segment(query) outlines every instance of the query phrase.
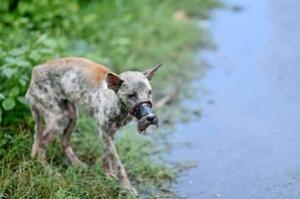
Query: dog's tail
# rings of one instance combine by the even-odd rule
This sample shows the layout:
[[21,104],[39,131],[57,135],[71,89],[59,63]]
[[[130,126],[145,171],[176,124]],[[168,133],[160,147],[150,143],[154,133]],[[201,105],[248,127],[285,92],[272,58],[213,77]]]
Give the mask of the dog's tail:
[[39,149],[41,140],[42,140],[42,129],[41,127],[42,123],[42,119],[40,113],[40,111],[35,107],[37,106],[33,105],[31,107],[33,118],[34,116],[35,122],[35,128],[34,143],[32,147],[32,151],[31,156],[32,158],[36,158],[35,157]]

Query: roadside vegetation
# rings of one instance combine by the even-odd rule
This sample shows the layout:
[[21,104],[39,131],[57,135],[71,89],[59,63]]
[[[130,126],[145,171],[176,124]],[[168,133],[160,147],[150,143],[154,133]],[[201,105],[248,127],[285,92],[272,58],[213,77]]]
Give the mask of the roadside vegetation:
[[[129,1],[111,0],[1,0],[0,7],[0,198],[113,198],[131,198],[119,187],[117,182],[106,179],[101,169],[101,161],[102,147],[95,124],[91,119],[83,115],[79,121],[76,130],[72,138],[72,145],[82,160],[90,164],[89,168],[85,170],[72,167],[63,156],[58,142],[53,143],[48,154],[48,159],[53,170],[51,174],[45,172],[39,163],[30,159],[30,152],[33,139],[33,122],[24,95],[30,81],[31,71],[34,66],[47,60],[67,56],[80,56],[88,58],[108,66],[117,73],[127,70],[144,70],[159,63],[163,63],[164,67],[153,80],[155,98],[159,99],[167,93],[174,91],[183,82],[188,82],[195,73],[202,72],[194,66],[193,59],[196,49],[206,44],[207,40],[205,33],[197,24],[198,19],[208,17],[210,10],[219,4],[216,0],[190,0],[186,1],[166,0],[133,0]],[[161,158],[164,146],[157,146],[152,139],[137,134],[134,125],[122,130],[117,139],[117,148],[128,172],[130,177],[144,198],[178,198],[170,189],[170,182],[175,178],[175,171]]]

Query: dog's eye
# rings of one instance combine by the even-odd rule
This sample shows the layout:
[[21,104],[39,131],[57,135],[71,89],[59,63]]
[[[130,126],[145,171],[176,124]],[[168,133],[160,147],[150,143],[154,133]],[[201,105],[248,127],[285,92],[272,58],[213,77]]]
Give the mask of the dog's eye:
[[128,94],[128,98],[131,99],[133,99],[137,97],[137,93],[135,91],[134,93]]
[[151,89],[150,91],[149,89],[148,95],[151,95],[152,93]]

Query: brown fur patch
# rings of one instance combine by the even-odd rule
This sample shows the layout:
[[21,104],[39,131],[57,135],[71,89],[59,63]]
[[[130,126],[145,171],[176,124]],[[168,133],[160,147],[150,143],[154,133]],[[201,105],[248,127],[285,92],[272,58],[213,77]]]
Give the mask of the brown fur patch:
[[73,68],[77,68],[83,72],[86,76],[86,78],[91,84],[91,85],[95,86],[99,85],[100,82],[105,79],[106,76],[110,70],[105,66],[84,58],[78,57],[65,57],[67,58],[62,58],[54,60],[49,61],[39,66],[40,69],[44,72],[48,70],[60,70],[62,71],[67,70]]

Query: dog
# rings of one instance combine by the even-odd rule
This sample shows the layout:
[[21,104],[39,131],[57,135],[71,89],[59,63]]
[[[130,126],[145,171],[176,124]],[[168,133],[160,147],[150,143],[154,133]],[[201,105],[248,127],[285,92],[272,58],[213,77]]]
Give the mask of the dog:
[[103,163],[103,170],[106,176],[118,179],[122,187],[137,195],[135,188],[131,185],[124,167],[121,162],[114,144],[114,138],[118,129],[134,119],[137,121],[137,128],[140,133],[144,132],[150,125],[154,125],[158,126],[158,119],[152,108],[152,90],[149,82],[161,66],[161,64],[145,72],[127,71],[118,75],[112,72],[107,67],[84,58],[76,57],[68,57],[50,61],[34,67],[30,85],[26,94],[26,98],[30,105],[33,118],[35,121],[35,128],[34,143],[32,147],[32,159],[37,155],[42,165],[47,166],[46,155],[47,147],[50,143],[59,133],[63,133],[62,140],[62,147],[65,154],[72,164],[77,165],[82,167],[86,167],[85,163],[79,160],[70,145],[70,137],[76,124],[77,116],[77,106],[80,106],[94,118],[96,119],[100,135],[102,138],[104,146]]

